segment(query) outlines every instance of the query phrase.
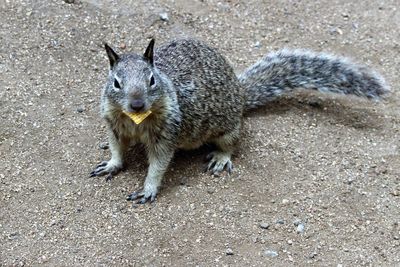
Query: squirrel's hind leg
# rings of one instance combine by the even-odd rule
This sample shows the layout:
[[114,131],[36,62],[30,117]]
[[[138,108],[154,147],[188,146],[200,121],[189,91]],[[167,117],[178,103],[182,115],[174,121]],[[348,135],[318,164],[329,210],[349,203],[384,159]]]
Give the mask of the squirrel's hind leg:
[[240,136],[240,125],[232,131],[227,133],[211,141],[217,146],[217,150],[212,152],[208,155],[206,159],[209,160],[208,164],[206,167],[205,171],[210,172],[214,175],[220,175],[225,169],[229,175],[233,169],[233,165],[231,159],[233,153]]

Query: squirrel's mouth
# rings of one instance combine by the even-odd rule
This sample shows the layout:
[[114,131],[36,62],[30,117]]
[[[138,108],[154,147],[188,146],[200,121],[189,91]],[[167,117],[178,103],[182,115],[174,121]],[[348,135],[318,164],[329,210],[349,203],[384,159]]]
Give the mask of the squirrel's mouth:
[[138,125],[139,124],[143,121],[152,113],[151,110],[147,110],[149,111],[139,113],[137,112],[133,113],[125,112],[126,111],[122,112],[129,117],[134,123]]

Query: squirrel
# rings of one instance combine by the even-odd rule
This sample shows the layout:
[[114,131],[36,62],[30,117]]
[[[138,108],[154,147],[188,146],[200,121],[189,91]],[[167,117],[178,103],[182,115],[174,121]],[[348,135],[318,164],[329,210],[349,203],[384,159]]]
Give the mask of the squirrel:
[[[207,156],[208,162],[206,170],[212,174],[218,175],[225,171],[230,174],[233,168],[231,157],[239,141],[243,118],[246,113],[296,89],[310,89],[325,93],[348,94],[375,100],[377,100],[390,91],[384,80],[379,74],[365,66],[353,63],[347,58],[304,50],[283,50],[269,53],[256,63],[237,76],[225,58],[217,50],[198,40],[192,39],[181,39],[173,40],[155,49],[153,38],[143,54],[126,54],[118,55],[110,46],[104,43],[110,64],[110,69],[107,81],[101,96],[101,114],[108,126],[111,160],[100,163],[89,176],[107,175],[108,181],[123,168],[124,155],[132,143],[144,143],[149,165],[143,188],[130,194],[127,199],[139,203],[154,202],[164,175],[177,149],[195,149],[206,143],[213,143],[217,148]],[[139,124],[135,124],[126,114],[140,113],[151,111],[150,115]]]

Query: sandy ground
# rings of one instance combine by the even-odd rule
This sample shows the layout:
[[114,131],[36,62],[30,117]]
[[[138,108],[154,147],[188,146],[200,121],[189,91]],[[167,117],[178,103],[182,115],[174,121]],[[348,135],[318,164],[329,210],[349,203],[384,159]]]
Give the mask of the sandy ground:
[[[400,265],[400,139],[400,100],[398,71],[400,67],[400,9],[398,0],[371,0],[359,1],[337,0],[305,1],[295,0],[205,1],[164,0],[160,1],[101,0],[77,1],[69,5],[61,0],[0,0],[0,157],[0,266],[30,266],[34,265],[63,266],[99,265],[170,266],[317,266]],[[101,43],[106,40],[120,51],[143,51],[152,35],[159,43],[174,37],[189,36],[204,40],[221,51],[239,72],[269,51],[283,47],[306,48],[349,56],[375,68],[385,76],[393,91],[384,102],[374,103],[359,99],[303,93],[277,101],[246,118],[242,142],[234,159],[235,171],[231,177],[212,177],[201,172],[207,148],[191,152],[178,152],[165,178],[164,186],[155,203],[134,207],[124,197],[142,184],[146,172],[145,155],[139,147],[133,150],[126,170],[108,183],[102,178],[89,178],[89,173],[97,163],[110,157],[110,152],[98,146],[107,141],[105,126],[99,115],[99,97],[108,69],[108,62]]]

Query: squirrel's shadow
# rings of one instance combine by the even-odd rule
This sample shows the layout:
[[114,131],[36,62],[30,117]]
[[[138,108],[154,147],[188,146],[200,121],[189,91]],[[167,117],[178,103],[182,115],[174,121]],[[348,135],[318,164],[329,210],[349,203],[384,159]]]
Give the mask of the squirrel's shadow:
[[302,92],[283,97],[278,100],[272,101],[265,106],[249,112],[246,116],[249,117],[268,116],[270,114],[281,114],[298,110],[320,114],[328,119],[328,123],[335,124],[340,124],[359,129],[377,129],[382,128],[384,122],[381,117],[379,103],[351,96],[323,95],[318,93]]
[[[177,150],[172,160],[164,177],[163,184],[163,191],[176,186],[185,185],[189,186],[196,180],[191,178],[196,174],[203,172],[206,165],[205,159],[208,154],[213,151],[215,147],[207,144],[200,147],[200,148],[193,150]],[[127,163],[124,171],[133,172],[144,177],[140,179],[140,183],[144,182],[144,179],[147,173],[148,166],[145,148],[140,144],[134,146],[130,149],[126,159]]]

